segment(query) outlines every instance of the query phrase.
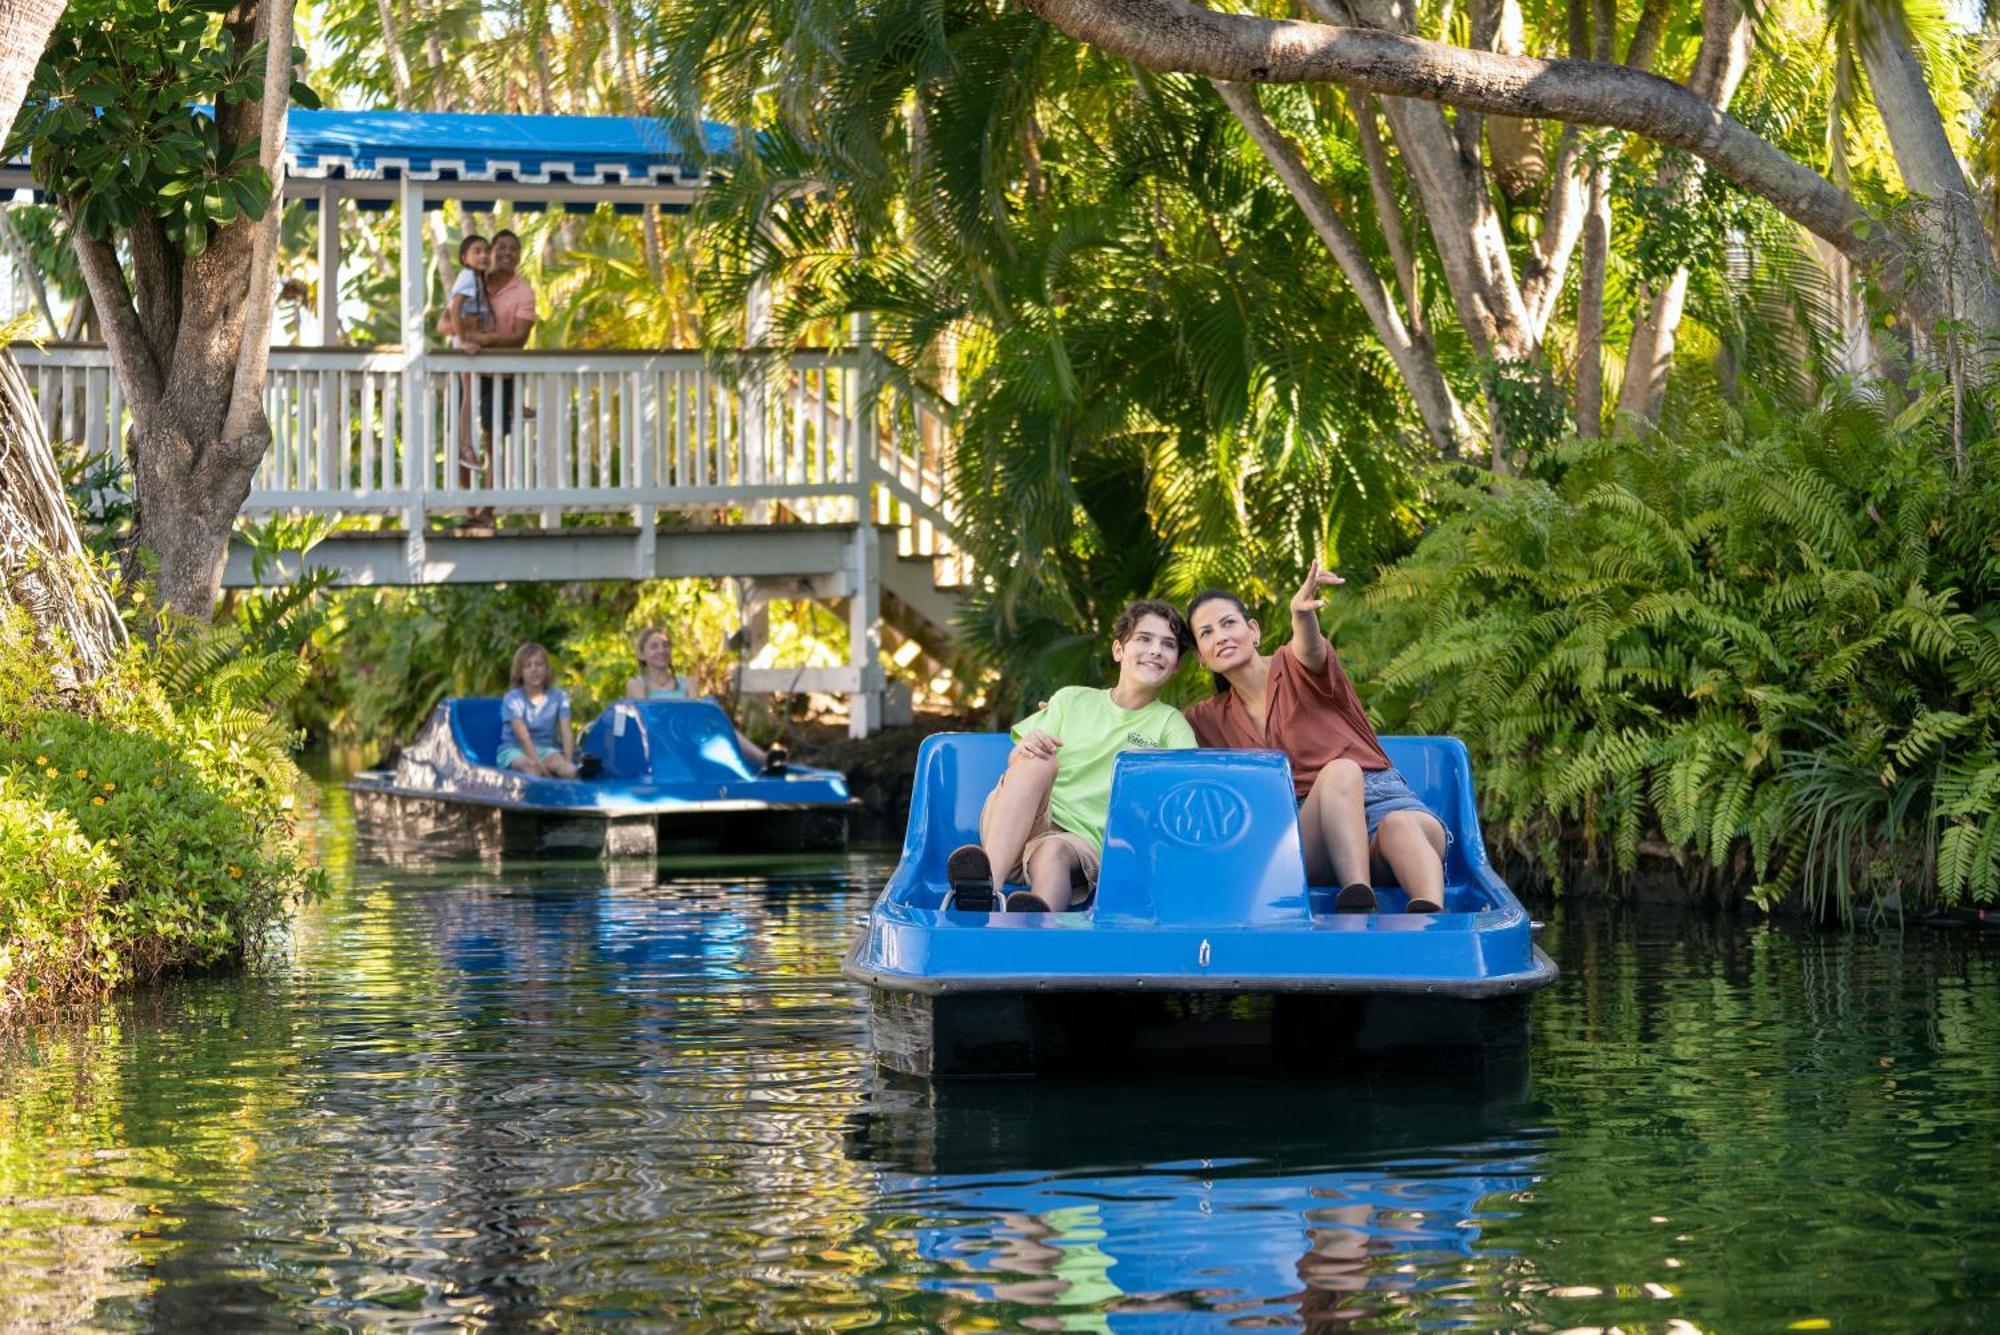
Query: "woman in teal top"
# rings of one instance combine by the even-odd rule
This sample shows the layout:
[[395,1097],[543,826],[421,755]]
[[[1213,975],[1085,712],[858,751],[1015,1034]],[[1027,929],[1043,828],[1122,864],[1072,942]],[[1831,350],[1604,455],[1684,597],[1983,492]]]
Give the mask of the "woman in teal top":
[[636,651],[641,671],[627,681],[626,692],[629,699],[691,700],[697,698],[673,670],[671,641],[665,632],[657,627],[648,627],[637,636]]
[[[634,643],[641,671],[627,681],[626,693],[629,699],[693,701],[704,698],[696,693],[692,683],[676,674],[673,667],[671,640],[663,629],[653,625],[641,631]],[[740,749],[753,770],[773,768],[773,757],[736,728],[736,737]],[[783,753],[780,749],[777,763],[782,764]]]

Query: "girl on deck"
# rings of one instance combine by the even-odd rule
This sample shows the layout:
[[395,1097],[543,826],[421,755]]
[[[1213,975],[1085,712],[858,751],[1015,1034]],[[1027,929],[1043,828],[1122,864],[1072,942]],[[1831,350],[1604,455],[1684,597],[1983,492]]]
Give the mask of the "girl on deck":
[[1342,912],[1374,911],[1371,862],[1407,892],[1411,913],[1436,912],[1442,907],[1447,830],[1393,768],[1318,621],[1323,589],[1345,582],[1315,563],[1290,605],[1293,638],[1270,656],[1260,652],[1260,628],[1239,597],[1222,590],[1203,591],[1189,606],[1188,619],[1200,661],[1215,675],[1216,695],[1184,711],[1203,747],[1282,749],[1290,759],[1309,883],[1341,886],[1335,905]]
[[538,643],[526,643],[517,650],[512,660],[511,687],[501,701],[501,740],[496,757],[498,766],[539,776],[569,779],[577,777],[568,693],[552,685],[552,666],[546,649]]

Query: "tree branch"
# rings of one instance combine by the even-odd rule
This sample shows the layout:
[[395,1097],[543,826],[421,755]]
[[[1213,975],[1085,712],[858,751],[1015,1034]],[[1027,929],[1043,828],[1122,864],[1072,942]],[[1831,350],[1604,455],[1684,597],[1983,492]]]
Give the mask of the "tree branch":
[[1369,175],[1371,193],[1404,302],[1409,329],[1413,338],[1426,339],[1426,319],[1416,278],[1416,266],[1402,212],[1402,206],[1394,187],[1393,169],[1375,121],[1377,100],[1368,93],[1347,89],[1347,95],[1356,125],[1361,155]]
[[71,215],[66,218],[81,270],[134,420],[135,429],[143,432],[159,404],[164,389],[159,351],[151,346],[145,326],[138,316],[116,253],[109,242],[90,238]]
[[1413,340],[1396,310],[1389,291],[1368,260],[1367,253],[1308,170],[1297,148],[1267,120],[1254,87],[1212,80],[1217,91],[1277,173],[1354,290],[1377,335],[1391,355],[1423,418],[1433,445],[1446,457],[1456,457],[1458,442],[1468,434],[1462,415],[1429,349]]
[[1634,69],[1588,62],[1485,53],[1378,30],[1348,29],[1290,20],[1272,20],[1200,10],[1182,0],[1020,0],[1023,5],[1072,37],[1150,67],[1237,82],[1332,82],[1394,97],[1415,98],[1493,114],[1552,119],[1626,130],[1698,156],[1737,186],[1768,201],[1869,272],[1926,326],[1941,315],[1937,295],[1918,273],[1908,248],[1868,215],[1851,196],[1679,84]]
[[263,0],[256,20],[260,38],[267,42],[263,98],[261,107],[259,161],[271,178],[271,200],[266,216],[258,222],[253,244],[245,316],[228,411],[222,430],[222,442],[229,448],[254,446],[259,456],[268,442],[269,426],[264,411],[262,394],[269,353],[269,332],[274,313],[278,245],[283,206],[284,165],[282,155],[292,79],[292,47],[294,27],[294,0]]

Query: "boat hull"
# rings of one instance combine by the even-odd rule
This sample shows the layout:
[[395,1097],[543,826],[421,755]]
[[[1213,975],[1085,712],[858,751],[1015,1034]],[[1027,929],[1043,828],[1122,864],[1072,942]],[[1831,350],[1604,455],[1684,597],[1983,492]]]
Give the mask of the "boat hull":
[[1318,1073],[1368,1066],[1462,1071],[1491,1061],[1516,1065],[1530,1038],[1527,993],[1480,998],[1386,992],[1119,990],[918,992],[877,989],[870,993],[870,1020],[876,1060],[888,1070],[919,1077],[1020,1075],[1146,1069],[1200,1069]]
[[357,783],[349,786],[363,853],[377,860],[473,861],[586,859],[649,860],[669,852],[702,850],[761,853],[838,851],[848,844],[849,807],[766,807],[618,815],[603,813],[509,808],[494,804],[409,793]]

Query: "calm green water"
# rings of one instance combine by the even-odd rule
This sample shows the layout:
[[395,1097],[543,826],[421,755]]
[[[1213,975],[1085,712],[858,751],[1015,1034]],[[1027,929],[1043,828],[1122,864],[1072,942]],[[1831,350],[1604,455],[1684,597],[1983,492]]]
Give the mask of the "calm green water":
[[888,855],[827,862],[681,870],[607,886],[604,872],[345,872],[337,896],[301,917],[284,961],[262,977],[185,984],[18,1044],[0,1066],[0,1327],[73,1324],[103,1328],[1215,1330],[1269,1329],[1994,1330],[2000,1311],[2000,940],[1930,931],[1844,937],[1685,916],[1559,911],[1544,938],[1566,975],[1539,999],[1528,1070],[1479,1085],[1341,1076],[1310,1082],[999,1083],[931,1089],[872,1076],[860,999],[836,967]]

